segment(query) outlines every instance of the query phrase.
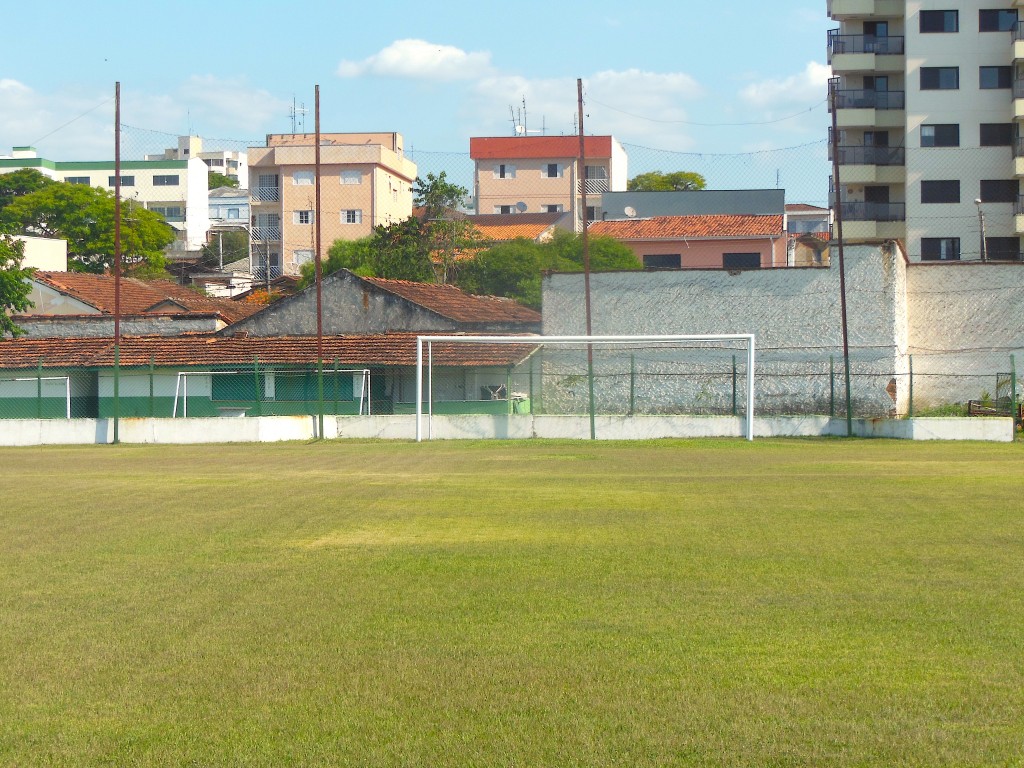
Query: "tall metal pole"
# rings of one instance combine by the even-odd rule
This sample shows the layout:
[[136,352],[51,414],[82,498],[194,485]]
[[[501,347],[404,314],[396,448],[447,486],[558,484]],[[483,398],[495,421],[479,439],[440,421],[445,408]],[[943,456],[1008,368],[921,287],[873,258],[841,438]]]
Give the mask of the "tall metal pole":
[[120,324],[121,309],[120,304],[121,254],[121,160],[120,153],[121,147],[120,120],[120,84],[118,80],[115,84],[115,167],[114,196],[115,200],[114,223],[114,376],[113,407],[113,444],[119,443],[119,378],[121,333]]
[[843,230],[842,199],[839,169],[839,154],[837,116],[837,100],[838,78],[834,78],[829,81],[832,130],[834,204],[836,235],[836,243],[839,261],[841,317],[845,378],[847,437],[853,437],[849,341],[847,311]]
[[316,312],[317,316],[317,354],[318,376],[318,438],[324,439],[324,393],[323,370],[323,332],[321,238],[322,231],[321,200],[321,155],[320,92],[318,83],[315,88],[315,255]]
[[980,242],[979,246],[980,257],[982,261],[987,261],[986,228],[984,214],[982,207],[982,201],[980,198],[975,200],[978,212],[979,222]]
[[[577,78],[579,133],[579,171],[577,175],[580,187],[580,204],[582,223],[582,240],[584,275],[585,307],[585,318],[586,336],[592,337],[592,317],[590,279],[590,260],[587,213],[586,164],[582,78]],[[593,346],[588,342],[587,347],[590,438],[596,440],[593,356]]]

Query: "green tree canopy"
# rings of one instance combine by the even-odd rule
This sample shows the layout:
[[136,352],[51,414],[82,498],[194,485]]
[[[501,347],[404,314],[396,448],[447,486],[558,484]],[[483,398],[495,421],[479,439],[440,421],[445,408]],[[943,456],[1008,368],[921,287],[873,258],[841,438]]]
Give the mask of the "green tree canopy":
[[237,178],[231,177],[218,172],[210,170],[208,174],[208,189],[212,190],[223,187],[227,187],[238,188],[239,183]]
[[469,192],[466,188],[448,181],[443,170],[438,176],[428,173],[426,179],[416,178],[414,186],[414,205],[423,207],[422,246],[433,263],[437,264],[436,281],[442,283],[455,282],[458,265],[458,258],[461,253],[479,246],[480,242],[477,231],[470,221],[458,210],[464,203]]
[[665,173],[657,171],[637,175],[627,183],[627,189],[631,191],[693,191],[705,189],[707,184],[706,180],[700,173],[680,171]]
[[[22,234],[65,239],[68,243],[69,266],[75,271],[102,273],[112,267],[114,259],[114,221],[115,201],[112,193],[85,185],[56,183],[17,198],[0,212],[0,225],[7,225]],[[165,262],[163,251],[175,238],[175,232],[160,215],[144,208],[133,200],[125,200],[121,207],[121,237],[123,265],[130,271],[161,271]]]
[[[321,267],[324,276],[344,268],[363,276],[376,276],[372,266],[374,238],[372,236],[355,240],[336,240],[329,249],[327,259],[322,262]],[[313,283],[315,279],[315,263],[306,263],[301,266],[301,278],[299,287],[303,288]]]
[[8,173],[0,174],[0,209],[4,208],[16,199],[51,185],[58,184],[54,180],[31,168],[25,168]]
[[[552,239],[544,243],[521,239],[496,244],[480,252],[462,267],[459,277],[459,286],[472,293],[509,297],[538,309],[541,303],[541,277],[543,271],[577,272],[583,270],[583,241],[580,235],[558,230]],[[588,241],[592,272],[641,269],[641,265],[633,251],[615,239],[604,236],[589,236]]]
[[203,265],[212,268],[217,268],[248,257],[249,253],[249,237],[248,232],[238,229],[232,230],[213,230],[210,234],[210,241],[201,248],[201,261]]
[[17,337],[24,332],[14,324],[9,314],[23,311],[33,305],[28,298],[31,288],[28,279],[34,270],[30,268],[23,268],[24,243],[6,234],[0,234],[0,337],[8,334]]

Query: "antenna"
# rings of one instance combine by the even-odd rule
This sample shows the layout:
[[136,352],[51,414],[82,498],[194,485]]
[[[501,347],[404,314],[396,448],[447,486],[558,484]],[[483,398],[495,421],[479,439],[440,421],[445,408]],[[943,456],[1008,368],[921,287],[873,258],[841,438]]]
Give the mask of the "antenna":
[[625,215],[630,218],[633,218],[637,216],[637,212],[635,208],[631,206],[625,206],[624,211]]
[[520,201],[515,204],[516,210],[520,213],[524,213],[527,209],[527,205],[524,201]]
[[292,131],[293,134],[297,133],[297,123],[301,120],[302,133],[305,131],[304,122],[304,116],[309,112],[304,106],[304,104],[296,106],[296,101],[293,94],[293,103],[290,112]]
[[513,129],[513,135],[519,135],[519,131],[520,127],[516,119],[515,111],[513,106],[509,104],[510,114],[510,118],[512,123]]

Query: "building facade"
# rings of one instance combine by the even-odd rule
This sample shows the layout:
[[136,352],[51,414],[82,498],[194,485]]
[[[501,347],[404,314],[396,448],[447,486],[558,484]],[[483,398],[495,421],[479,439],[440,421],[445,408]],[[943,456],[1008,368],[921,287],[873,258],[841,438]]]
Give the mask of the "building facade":
[[610,191],[625,191],[628,178],[628,158],[621,144],[613,136],[585,136],[585,164],[581,168],[579,136],[517,136],[513,137],[476,137],[470,139],[470,155],[474,162],[474,194],[477,214],[554,213],[572,213],[578,232],[583,222],[580,178],[586,181],[587,203],[587,221],[601,218],[602,208],[601,195]]
[[829,0],[828,13],[840,26],[828,33],[829,60],[834,73],[829,89],[838,133],[832,142],[839,164],[838,190],[846,242],[903,241],[911,261],[954,260],[1020,260],[1023,220],[1018,181],[1024,174],[1024,151],[1019,134],[1019,120],[1024,118],[1024,41],[1018,22],[1021,0]]
[[[399,133],[321,133],[321,245],[325,254],[331,243],[338,239],[353,240],[369,236],[375,226],[393,224],[412,215],[413,184],[416,178],[416,165],[405,157],[403,139]],[[287,274],[299,274],[302,264],[313,261],[315,246],[314,210],[316,206],[315,134],[268,134],[265,147],[249,147],[252,273],[259,279]]]
[[[121,161],[121,193],[123,201],[132,201],[161,214],[178,233],[178,239],[172,247],[173,251],[192,251],[200,249],[206,242],[209,228],[208,168],[200,158],[183,160],[149,160]],[[24,168],[32,168],[53,179],[74,184],[82,184],[114,191],[114,161],[61,162],[40,158],[34,147],[14,147],[11,157],[0,157],[0,173],[15,171]]]
[[204,162],[211,171],[220,173],[238,182],[239,187],[245,189],[248,185],[248,166],[246,153],[234,150],[204,150],[202,137],[197,136],[179,136],[177,147],[165,149],[163,153],[155,155],[146,155],[145,160],[188,160],[194,158],[198,158]]

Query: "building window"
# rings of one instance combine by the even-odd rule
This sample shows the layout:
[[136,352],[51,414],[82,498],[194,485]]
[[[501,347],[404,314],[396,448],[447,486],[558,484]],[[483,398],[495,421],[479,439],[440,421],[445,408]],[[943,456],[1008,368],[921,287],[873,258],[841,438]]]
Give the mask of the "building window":
[[1007,180],[980,180],[980,198],[982,202],[995,203],[1016,203],[1019,192],[1018,180],[1014,179]]
[[959,71],[958,67],[922,67],[920,70],[920,90],[955,90],[959,88]]
[[759,253],[742,252],[740,253],[723,253],[723,268],[735,270],[740,269],[759,269],[761,266],[761,257]]
[[586,206],[586,219],[588,222],[595,221],[598,215],[598,210],[596,206]]
[[960,203],[960,180],[932,180],[932,181],[921,181],[921,204],[936,203]]
[[986,258],[990,260],[1009,261],[1021,261],[1020,241],[1018,237],[985,237],[986,253]]
[[312,186],[314,182],[314,171],[294,171],[292,174],[292,184],[298,186]]
[[300,265],[313,262],[314,258],[314,251],[310,249],[300,249],[293,252],[295,264]]
[[[121,181],[121,186],[135,186],[135,176],[129,176],[123,175],[120,177]],[[115,186],[116,178],[115,176],[109,176],[107,186],[111,187]]]
[[998,123],[990,124],[982,123],[980,126],[980,146],[1011,146],[1013,142],[1014,130],[1014,123]]
[[494,178],[507,179],[515,178],[515,165],[499,164],[494,167],[493,174]]
[[920,128],[920,135],[921,147],[957,147],[960,145],[958,124],[922,124]]
[[240,219],[240,208],[227,208],[227,219]]
[[642,257],[644,269],[677,269],[681,268],[681,254],[646,254]]
[[921,243],[921,258],[926,261],[933,260],[960,260],[960,238],[950,237],[946,238],[922,238]]
[[979,32],[1001,32],[1014,30],[1018,18],[1016,9],[981,9],[979,12]]
[[154,175],[153,180],[153,186],[179,186],[179,175]]
[[565,210],[563,204],[546,204],[541,207],[545,213],[561,213]]
[[1012,81],[1011,66],[981,66],[979,69],[979,85],[980,89],[1007,89],[1011,88]]
[[495,205],[493,209],[494,214],[514,214],[517,212],[514,205]]
[[293,212],[293,223],[299,225],[309,225],[313,223],[314,212],[311,210],[298,210]]
[[547,178],[560,178],[562,175],[562,167],[557,163],[547,163],[543,175]]
[[929,11],[920,11],[919,18],[920,26],[919,31],[922,33],[953,33],[958,32],[958,11],[954,10],[933,10]]
[[349,209],[347,210],[341,210],[340,215],[341,223],[346,224],[362,224],[362,213],[361,209]]
[[182,210],[180,206],[162,206],[152,205],[149,209],[154,212],[159,214],[169,221],[182,219]]
[[340,176],[340,183],[343,185],[358,185],[362,183],[362,175],[361,171],[355,170],[342,170]]
[[65,182],[69,184],[73,184],[90,185],[90,177],[87,176],[83,177],[66,177]]

